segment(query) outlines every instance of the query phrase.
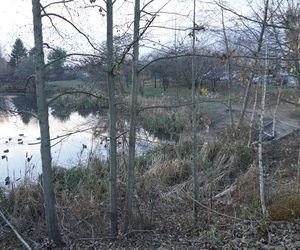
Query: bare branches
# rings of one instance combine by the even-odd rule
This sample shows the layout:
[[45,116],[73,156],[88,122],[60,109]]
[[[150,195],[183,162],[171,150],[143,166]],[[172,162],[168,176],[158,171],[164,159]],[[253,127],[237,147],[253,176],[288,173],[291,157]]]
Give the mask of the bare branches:
[[71,54],[66,54],[66,55],[57,59],[53,60],[46,64],[45,63],[45,67],[48,67],[49,65],[54,64],[54,63],[59,61],[65,58],[71,57],[72,56],[76,56],[91,57],[97,58],[104,59],[103,56],[99,55],[92,54],[76,53],[69,53]]
[[[145,33],[154,21],[157,16],[158,13],[168,4],[169,4],[170,0],[169,0],[158,10],[153,14],[152,14],[150,19],[147,23],[143,29],[140,33],[137,39],[132,41],[125,49],[121,58],[114,66],[112,69],[112,71],[123,62],[126,56],[129,52],[135,43],[141,39],[141,38]],[[153,2],[153,0],[150,0],[142,9],[141,11],[145,9],[145,7],[149,5],[149,4]],[[138,70],[138,74],[140,71],[141,70]]]
[[[257,20],[241,14],[234,10],[229,8],[224,5],[219,3],[220,2],[215,1],[215,4],[224,10],[229,12],[242,19],[253,22],[254,23],[261,25],[266,20]],[[281,25],[273,24],[269,24],[267,21],[265,25],[268,27],[273,27],[281,29],[285,29],[287,28]]]
[[108,100],[108,98],[103,96],[99,96],[89,92],[83,91],[68,91],[61,93],[57,95],[48,101],[48,105],[52,103],[59,98],[65,95],[78,94],[83,94],[94,97],[95,98],[99,99],[103,99]]
[[48,4],[43,7],[45,9],[53,5],[62,4],[64,4],[75,1],[73,0],[61,0],[63,1],[52,2]]
[[58,14],[54,13],[48,13],[46,12],[44,7],[41,7],[44,13],[44,14],[40,16],[45,17],[47,17],[51,19],[51,15],[52,16],[59,18],[63,20],[69,24],[80,34],[86,39],[91,47],[95,50],[99,52],[101,51],[97,48],[95,46],[91,41],[89,37],[76,26],[76,25],[66,18]]
[[150,25],[151,25],[154,20],[156,16],[153,16],[151,19],[146,25],[143,30],[140,34],[138,38],[138,39],[135,40],[130,43],[125,49],[120,60],[113,66],[112,71],[113,72],[115,68],[123,62],[126,56],[129,52],[133,46],[138,40],[139,42],[139,40],[147,30]]

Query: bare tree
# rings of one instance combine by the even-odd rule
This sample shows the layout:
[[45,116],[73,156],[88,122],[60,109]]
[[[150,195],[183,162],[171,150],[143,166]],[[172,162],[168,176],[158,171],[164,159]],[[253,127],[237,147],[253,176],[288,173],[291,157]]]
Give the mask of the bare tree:
[[197,221],[198,215],[198,209],[199,189],[199,176],[197,162],[197,156],[196,152],[197,146],[197,136],[196,115],[196,110],[195,95],[196,89],[195,68],[195,44],[196,36],[195,38],[196,24],[196,0],[194,0],[193,3],[193,18],[192,39],[192,73],[191,77],[192,81],[192,143],[192,162],[193,180],[194,188],[193,195],[194,203],[193,201],[194,217],[195,221]]
[[[264,175],[263,154],[263,144],[264,124],[265,107],[266,97],[266,91],[267,79],[266,81],[267,69],[268,65],[267,64],[267,59],[265,59],[265,71],[264,80],[262,86],[261,108],[259,130],[258,153],[258,158],[259,166],[258,164],[259,172],[259,186],[260,196],[261,208],[263,216],[265,217],[267,213],[265,199],[265,192]],[[267,47],[266,45],[266,57],[267,55]]]
[[113,4],[112,0],[106,0],[107,32],[107,83],[109,99],[109,124],[110,146],[110,196],[111,230],[111,234],[114,238],[118,233],[118,225],[117,202],[117,154],[116,131],[116,122],[117,116],[115,102],[115,86],[113,72],[114,63],[113,52]]
[[239,119],[236,128],[239,128],[243,122],[246,110],[247,109],[250,96],[250,91],[254,76],[255,70],[257,66],[259,61],[259,57],[263,44],[264,35],[268,24],[267,22],[268,20],[269,0],[266,0],[264,3],[263,17],[261,22],[260,23],[260,29],[259,36],[257,42],[257,46],[256,50],[253,55],[253,62],[251,66],[251,71],[246,88],[243,104]]
[[139,32],[140,26],[140,0],[135,0],[134,23],[134,32],[133,39],[134,43],[133,48],[133,59],[132,78],[131,95],[130,118],[129,144],[129,154],[128,173],[127,188],[125,210],[124,233],[128,233],[130,222],[132,215],[132,202],[134,187],[135,163],[135,152],[136,138],[137,108],[138,82],[139,81],[138,76],[139,49],[139,40],[140,36]]
[[36,88],[37,102],[39,126],[40,126],[41,144],[40,148],[42,164],[43,178],[44,206],[48,232],[50,239],[53,240],[56,245],[61,246],[63,242],[60,233],[55,204],[55,197],[53,184],[51,151],[50,144],[49,124],[48,117],[48,106],[46,101],[45,88],[45,67],[43,45],[43,36],[41,16],[41,9],[40,0],[32,0],[32,7],[34,31],[35,57]]

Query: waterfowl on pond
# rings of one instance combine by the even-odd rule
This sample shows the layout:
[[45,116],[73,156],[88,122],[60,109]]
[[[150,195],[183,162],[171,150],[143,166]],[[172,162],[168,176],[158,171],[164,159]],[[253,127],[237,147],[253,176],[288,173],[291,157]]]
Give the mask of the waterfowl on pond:
[[8,142],[9,141],[5,141],[6,145]]
[[9,185],[10,183],[10,177],[8,175],[5,179],[5,185]]
[[11,138],[7,139],[10,141],[13,139]]
[[33,156],[32,154],[30,157],[25,157],[27,158],[27,162],[30,162]]
[[18,138],[17,140],[18,142],[22,141],[22,138]]
[[19,146],[20,145],[24,144],[23,143],[22,139],[21,141],[18,141]]
[[2,155],[1,158],[2,159],[4,159],[8,160],[8,157],[6,155]]
[[9,152],[9,149],[7,149],[2,152],[7,153]]
[[20,137],[23,137],[25,135],[23,134],[19,134]]
[[85,149],[87,148],[87,145],[83,144],[82,143],[82,148]]

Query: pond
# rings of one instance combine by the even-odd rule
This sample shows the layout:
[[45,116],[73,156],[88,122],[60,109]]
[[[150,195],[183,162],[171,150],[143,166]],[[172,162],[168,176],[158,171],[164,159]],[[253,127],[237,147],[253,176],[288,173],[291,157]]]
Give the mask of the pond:
[[[26,176],[32,179],[36,179],[41,172],[40,145],[40,135],[38,121],[36,117],[36,105],[34,97],[22,95],[0,95],[0,153],[1,157],[0,162],[0,185],[5,184],[5,179],[8,175],[12,181],[18,181]],[[91,157],[96,156],[102,159],[107,159],[109,145],[107,141],[108,134],[107,131],[107,111],[97,112],[88,111],[82,112],[60,111],[49,108],[49,117],[51,144],[52,164],[68,168],[82,164],[86,164]],[[137,151],[140,153],[144,150],[149,147],[151,143],[160,141],[159,139],[152,136],[144,130],[139,130]],[[119,140],[118,144],[119,150],[125,149],[124,143]],[[95,127],[99,131],[95,137]]]

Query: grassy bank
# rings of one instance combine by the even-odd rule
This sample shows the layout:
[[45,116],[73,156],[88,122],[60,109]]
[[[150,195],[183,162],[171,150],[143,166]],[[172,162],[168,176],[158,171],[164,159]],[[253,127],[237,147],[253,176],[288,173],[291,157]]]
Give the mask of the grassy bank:
[[[193,184],[192,167],[191,111],[189,105],[178,105],[189,101],[189,92],[174,100],[174,92],[170,91],[163,95],[159,95],[146,89],[144,98],[139,98],[139,122],[141,126],[154,133],[172,133],[178,135],[178,141],[158,141],[148,150],[136,158],[134,205],[131,233],[123,236],[122,231],[113,242],[109,236],[110,219],[109,196],[109,162],[93,158],[88,164],[69,169],[54,167],[54,183],[60,227],[67,249],[166,249],[223,249],[251,249],[272,247],[278,249],[294,247],[298,239],[300,226],[298,219],[300,218],[299,209],[300,194],[298,157],[300,140],[299,131],[278,141],[273,141],[265,145],[264,155],[267,206],[270,217],[263,218],[260,211],[257,148],[257,144],[248,146],[249,127],[242,127],[233,134],[224,127],[218,129],[217,137],[207,135],[204,130],[213,129],[219,119],[225,120],[229,117],[223,104],[215,102],[204,102],[197,105],[197,126],[198,138],[196,146],[196,158],[200,184],[199,217],[196,221],[193,216]],[[0,206],[26,240],[36,249],[45,249],[53,247],[47,237],[44,215],[42,182],[37,183],[25,182],[7,192],[0,192]],[[122,229],[126,192],[127,168],[127,154],[118,154],[118,190],[119,224]],[[1,222],[0,248],[8,249],[14,241],[14,247],[19,247],[19,243],[5,223]],[[57,100],[57,105],[72,108],[74,102],[79,103],[79,96],[65,96]],[[85,88],[82,83],[72,84],[66,83],[52,88],[72,89]],[[125,104],[124,116],[128,115],[129,97],[122,100]],[[200,95],[199,100],[208,100]],[[62,98],[75,98],[71,100]]]
[[[257,242],[263,237],[265,232],[277,224],[270,221],[262,220],[260,213],[258,186],[258,173],[255,166],[256,158],[255,148],[246,147],[245,130],[233,137],[225,132],[218,140],[208,140],[200,137],[197,146],[197,160],[201,186],[200,193],[202,207],[198,223],[193,220],[192,197],[193,189],[191,163],[192,154],[191,149],[192,143],[188,133],[183,132],[178,142],[172,142],[160,143],[137,158],[136,187],[134,202],[134,212],[131,238],[121,236],[112,243],[105,239],[99,241],[95,240],[109,235],[109,170],[108,163],[95,158],[86,166],[80,166],[70,169],[54,168],[54,183],[61,230],[68,249],[72,247],[90,247],[92,243],[97,247],[102,249],[126,247],[147,248],[159,247],[163,245],[170,247],[178,243],[178,238],[182,239],[181,243],[185,245],[197,238],[197,242],[192,243],[193,249],[221,248],[225,246],[229,248],[234,248],[233,241],[237,238],[235,234],[228,234],[228,230],[237,232],[246,239],[245,247],[256,247]],[[34,249],[44,249],[52,245],[47,240],[42,197],[42,183],[35,183],[26,182],[16,187],[7,195],[1,194],[0,206],[14,223],[19,231],[26,239],[30,239]],[[299,195],[296,191],[297,185],[292,184],[283,191],[282,185],[275,191],[274,181],[278,184],[282,177],[273,179],[267,186],[268,208],[273,220],[289,220],[297,218],[298,214],[288,211],[296,211]],[[119,219],[120,226],[123,222],[123,210],[125,198],[127,161],[119,154],[118,191]],[[14,236],[9,230],[5,231],[0,236],[1,241],[0,246],[6,250]],[[249,222],[250,218],[255,218],[252,227],[262,231],[256,234],[247,233],[249,228]],[[275,239],[283,240],[287,246],[292,246],[281,237],[280,230],[274,233],[276,236],[272,242],[280,246]],[[278,173],[281,168],[278,163],[270,173]],[[293,231],[289,237],[293,240],[297,233]],[[291,226],[287,223],[282,229]],[[290,169],[290,175],[295,170]],[[12,240],[17,244],[18,240]],[[226,191],[231,187],[230,192]]]

